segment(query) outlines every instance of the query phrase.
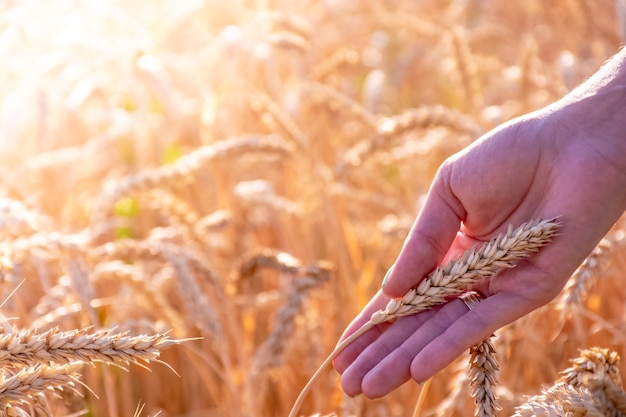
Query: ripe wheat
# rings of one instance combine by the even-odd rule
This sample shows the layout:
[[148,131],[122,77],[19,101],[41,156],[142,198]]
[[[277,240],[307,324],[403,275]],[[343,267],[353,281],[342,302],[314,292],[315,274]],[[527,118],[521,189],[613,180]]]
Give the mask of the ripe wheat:
[[619,370],[619,357],[616,352],[595,347],[581,351],[581,356],[572,361],[572,367],[563,371],[563,376],[551,387],[545,388],[540,395],[533,396],[524,404],[517,407],[513,417],[528,417],[538,415],[550,417],[568,415],[593,416],[622,416],[626,411],[626,394],[623,390]]
[[108,183],[97,200],[92,221],[93,225],[98,225],[101,217],[106,215],[107,211],[120,199],[141,192],[156,188],[174,186],[178,183],[187,181],[193,178],[196,173],[216,158],[251,152],[287,155],[292,152],[293,146],[286,142],[277,133],[266,136],[253,136],[235,137],[223,140],[211,145],[204,146],[180,158],[170,165],[165,165],[151,169],[145,169],[135,174],[127,176],[120,180]]
[[70,362],[65,364],[55,364],[47,365],[42,363],[24,367],[20,369],[13,375],[5,373],[0,377],[0,413],[9,414],[7,410],[11,405],[30,404],[34,402],[36,398],[40,396],[46,391],[54,390],[63,391],[64,388],[74,389],[80,378],[79,371],[84,365],[84,363],[78,362]]
[[5,367],[25,364],[54,362],[63,364],[75,361],[81,361],[86,363],[96,361],[112,364],[127,363],[141,364],[143,362],[157,361],[161,351],[181,342],[171,339],[165,334],[131,336],[126,333],[116,333],[112,330],[101,330],[91,333],[89,329],[75,330],[62,332],[55,328],[43,333],[38,333],[31,329],[14,331],[0,335],[0,364]]

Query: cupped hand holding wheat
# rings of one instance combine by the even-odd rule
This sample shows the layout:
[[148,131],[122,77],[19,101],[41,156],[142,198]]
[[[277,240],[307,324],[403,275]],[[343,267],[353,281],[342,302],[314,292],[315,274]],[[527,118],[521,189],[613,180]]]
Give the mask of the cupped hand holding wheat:
[[438,267],[425,278],[417,287],[410,290],[401,298],[390,300],[384,309],[375,312],[367,322],[343,340],[327,358],[302,391],[293,407],[289,417],[295,417],[306,395],[323,370],[350,344],[376,325],[394,321],[401,317],[412,315],[444,303],[452,297],[456,296],[479,281],[494,274],[500,269],[514,267],[519,260],[527,257],[550,242],[558,227],[557,219],[543,220],[539,219],[522,225],[514,231],[511,226],[506,233],[497,236],[478,249],[474,248],[444,266]]

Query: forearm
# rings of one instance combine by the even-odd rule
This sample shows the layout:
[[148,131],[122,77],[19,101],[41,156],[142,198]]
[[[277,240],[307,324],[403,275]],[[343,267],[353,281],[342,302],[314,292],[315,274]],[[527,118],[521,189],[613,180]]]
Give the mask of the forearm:
[[579,100],[600,93],[616,89],[622,88],[626,86],[626,48],[622,48],[619,52],[609,59],[596,73],[566,96],[564,100]]
[[591,150],[601,153],[623,178],[626,188],[626,47],[608,61],[591,77],[563,98],[546,109],[546,114],[550,114],[557,124],[557,131],[562,131],[562,141],[577,140],[584,141],[589,145]]

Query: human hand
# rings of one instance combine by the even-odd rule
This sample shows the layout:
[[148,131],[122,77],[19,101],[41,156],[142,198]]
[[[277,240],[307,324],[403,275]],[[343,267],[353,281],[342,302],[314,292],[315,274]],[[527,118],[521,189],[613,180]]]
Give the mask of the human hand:
[[372,399],[383,396],[410,379],[425,381],[465,351],[500,328],[546,303],[556,296],[568,278],[610,228],[626,207],[626,156],[623,139],[601,138],[601,133],[575,129],[576,120],[585,112],[582,104],[544,110],[513,121],[487,134],[473,145],[445,162],[436,175],[424,205],[409,234],[386,283],[345,331],[342,340],[366,323],[373,313],[385,307],[390,298],[399,298],[438,265],[505,230],[509,224],[516,226],[531,219],[560,216],[560,234],[551,245],[513,269],[503,271],[490,279],[479,282],[473,289],[487,297],[470,311],[461,300],[455,300],[437,308],[373,328],[348,346],[334,361],[335,368],[342,374],[342,387],[348,395],[364,394]]

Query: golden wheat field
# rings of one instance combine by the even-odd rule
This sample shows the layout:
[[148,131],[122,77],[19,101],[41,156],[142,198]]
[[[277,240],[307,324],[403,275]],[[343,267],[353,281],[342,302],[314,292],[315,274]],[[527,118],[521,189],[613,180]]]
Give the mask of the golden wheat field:
[[[626,40],[626,1],[576,0],[503,2],[494,0],[230,0],[135,0],[131,1],[5,0],[0,3],[0,278],[0,414],[14,416],[286,417],[304,385],[333,348],[348,323],[380,287],[382,277],[394,261],[438,166],[446,159],[498,124],[557,100],[600,67]],[[506,416],[561,378],[575,387],[587,381],[577,373],[604,371],[614,384],[545,394],[543,399],[570,396],[552,415],[622,415],[620,379],[626,371],[616,355],[626,355],[626,221],[615,226],[552,303],[499,331],[491,341],[500,367],[499,383],[492,387]],[[342,393],[337,373],[328,369],[309,393],[300,412],[305,416],[473,416],[474,404],[468,382],[469,352],[421,387],[411,381],[383,399],[349,398]],[[615,403],[610,412],[588,406],[598,392]]]

